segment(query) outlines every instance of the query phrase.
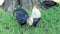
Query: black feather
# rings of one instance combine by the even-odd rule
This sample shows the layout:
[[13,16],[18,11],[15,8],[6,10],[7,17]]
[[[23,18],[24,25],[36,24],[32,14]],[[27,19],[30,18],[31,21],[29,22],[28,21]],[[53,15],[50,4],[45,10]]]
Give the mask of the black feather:
[[14,11],[16,11],[16,19],[21,26],[25,24],[26,24],[28,16],[27,12],[22,8],[18,8]]
[[33,21],[33,25],[35,28],[38,22],[39,22],[41,18],[34,18]]

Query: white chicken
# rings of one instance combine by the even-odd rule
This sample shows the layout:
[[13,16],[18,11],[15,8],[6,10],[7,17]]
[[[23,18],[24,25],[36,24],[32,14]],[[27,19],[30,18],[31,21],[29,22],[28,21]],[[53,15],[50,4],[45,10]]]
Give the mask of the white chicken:
[[0,0],[0,7],[4,2],[4,0]]
[[31,16],[27,19],[27,24],[31,26],[31,25],[36,26],[41,17],[41,13],[38,8],[38,4],[35,4],[33,8]]

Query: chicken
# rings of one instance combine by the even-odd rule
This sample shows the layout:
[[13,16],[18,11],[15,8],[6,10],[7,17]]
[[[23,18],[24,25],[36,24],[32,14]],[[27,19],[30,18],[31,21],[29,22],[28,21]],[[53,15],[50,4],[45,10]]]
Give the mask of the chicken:
[[43,1],[42,4],[45,5],[43,6],[47,8],[48,7],[52,7],[57,5],[57,3],[53,1]]
[[23,8],[19,8],[15,10],[16,12],[16,19],[21,26],[22,26],[27,23],[28,14],[27,13]]
[[5,0],[0,0],[0,6],[3,5],[4,1]]
[[31,26],[32,24],[35,28],[36,26],[39,21],[41,17],[41,13],[38,8],[38,4],[35,4],[33,8],[31,16],[29,16],[29,18],[27,20],[27,24]]

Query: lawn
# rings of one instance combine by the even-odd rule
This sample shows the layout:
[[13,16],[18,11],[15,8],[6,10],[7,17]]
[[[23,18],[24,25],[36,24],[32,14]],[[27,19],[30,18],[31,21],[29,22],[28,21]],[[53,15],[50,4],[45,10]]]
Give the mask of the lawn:
[[42,11],[40,8],[42,16],[41,19],[35,28],[33,27],[27,26],[29,25],[23,25],[25,26],[21,27],[20,26],[17,22],[15,16],[11,15],[13,14],[9,14],[5,13],[1,8],[0,11],[0,34],[60,34],[60,6],[55,6],[57,7],[53,7],[49,9],[45,10],[47,11]]

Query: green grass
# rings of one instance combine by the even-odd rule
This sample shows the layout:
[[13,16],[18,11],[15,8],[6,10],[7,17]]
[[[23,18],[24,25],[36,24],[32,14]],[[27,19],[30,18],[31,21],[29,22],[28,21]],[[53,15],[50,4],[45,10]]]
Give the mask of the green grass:
[[[22,27],[20,27],[20,26],[17,22],[15,17],[11,14],[9,14],[5,13],[1,8],[0,11],[0,34],[60,34],[60,6],[56,7],[53,7],[49,9],[45,10],[47,11],[43,11],[41,10],[42,17],[41,18],[41,19],[37,25],[37,27],[33,28],[35,27],[31,27],[27,25],[25,25]],[[30,13],[31,13],[31,12],[30,11]]]

